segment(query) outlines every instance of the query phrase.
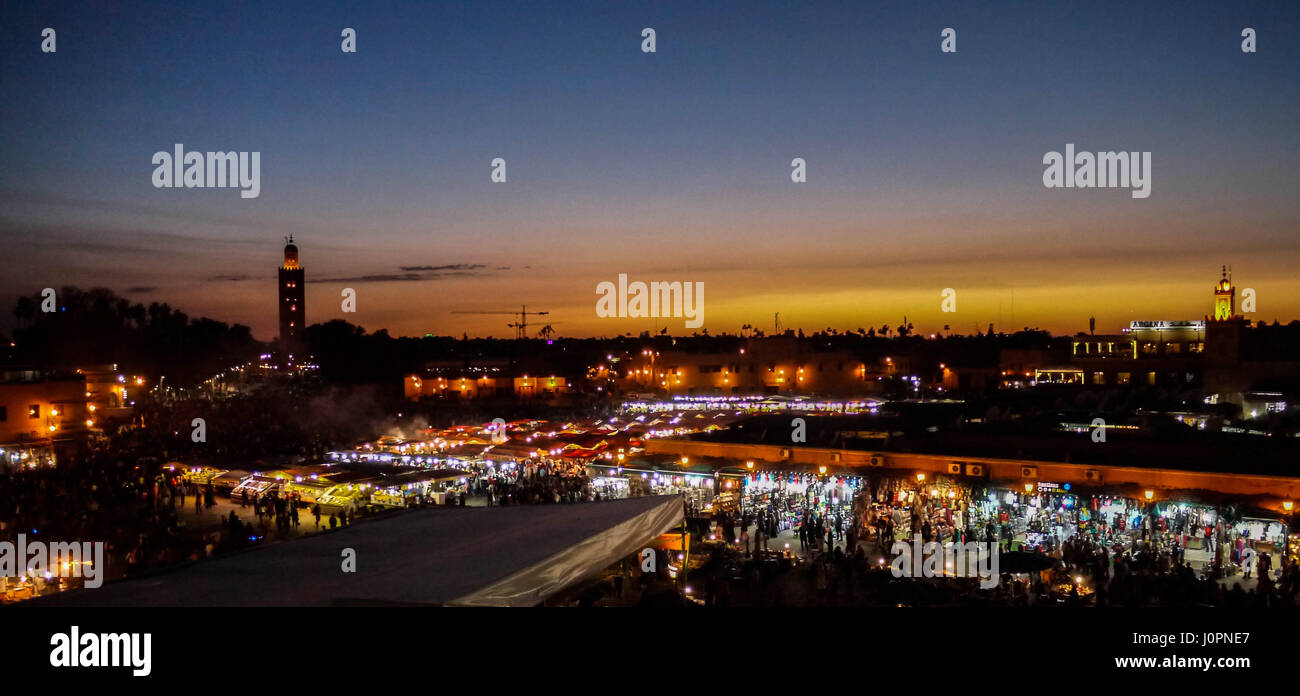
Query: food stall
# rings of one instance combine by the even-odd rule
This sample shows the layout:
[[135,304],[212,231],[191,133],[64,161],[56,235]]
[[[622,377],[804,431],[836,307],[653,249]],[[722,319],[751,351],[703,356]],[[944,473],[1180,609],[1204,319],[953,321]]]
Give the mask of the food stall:
[[591,486],[600,496],[602,500],[614,500],[628,498],[631,494],[631,488],[628,478],[621,476],[598,476],[591,479]]
[[228,495],[247,478],[252,476],[252,472],[245,470],[229,470],[212,478],[211,481],[216,492]]
[[327,475],[332,485],[317,497],[316,501],[327,514],[343,510],[353,511],[358,507],[368,502],[371,494],[376,486],[383,483],[384,477],[382,473],[367,471],[352,471],[340,470]]
[[324,512],[329,513],[345,510],[351,512],[368,499],[370,488],[369,484],[349,484],[333,485],[319,496],[316,500]]
[[283,486],[286,481],[283,476],[278,477],[258,474],[244,477],[230,492],[230,497],[237,500],[246,496],[250,501],[262,496],[273,492],[282,492]]
[[292,479],[286,482],[284,486],[284,494],[291,496],[296,494],[302,502],[310,504],[318,501],[320,497],[326,493],[334,484],[328,476],[316,473],[298,474]]
[[398,473],[374,484],[370,494],[370,504],[386,508],[400,508],[409,506],[424,496],[438,504],[444,504],[448,491],[455,491],[463,480],[468,476],[467,472],[456,469],[418,469]]
[[745,475],[743,491],[740,499],[743,512],[752,513],[762,509],[770,510],[777,515],[779,529],[796,529],[802,520],[804,513],[808,511],[831,518],[851,519],[853,500],[862,483],[860,478],[835,475],[829,476],[800,473],[778,472],[758,472]]
[[212,483],[215,485],[215,479],[230,472],[227,470],[205,465],[199,466],[186,466],[178,462],[172,462],[167,465],[169,469],[179,474],[182,480],[202,486]]

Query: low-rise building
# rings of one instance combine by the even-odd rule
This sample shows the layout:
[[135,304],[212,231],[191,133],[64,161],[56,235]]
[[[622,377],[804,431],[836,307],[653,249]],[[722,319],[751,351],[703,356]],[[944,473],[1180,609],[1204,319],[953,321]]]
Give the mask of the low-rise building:
[[85,382],[83,376],[48,377],[35,370],[13,369],[0,373],[0,467],[4,467],[53,462],[56,447],[86,433],[95,424],[85,396]]

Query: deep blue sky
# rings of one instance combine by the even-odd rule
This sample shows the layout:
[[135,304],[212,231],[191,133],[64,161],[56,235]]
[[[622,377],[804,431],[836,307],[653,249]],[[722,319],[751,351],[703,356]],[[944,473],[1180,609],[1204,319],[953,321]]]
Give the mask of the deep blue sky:
[[[911,318],[920,328],[1035,325],[1062,331],[1082,329],[1091,313],[1106,330],[1136,318],[1190,318],[1204,315],[1220,263],[1233,263],[1239,285],[1256,287],[1262,319],[1300,317],[1300,184],[1300,2],[692,2],[156,3],[7,3],[0,11],[0,232],[11,251],[0,270],[0,300],[47,286],[96,285],[252,326],[261,339],[274,335],[274,273],[283,234],[297,236],[309,279],[308,320],[339,318],[339,289],[358,288],[357,324],[398,333],[508,333],[501,321],[450,316],[455,309],[506,309],[523,302],[551,310],[562,334],[608,334],[652,328],[653,322],[595,318],[595,284],[625,271],[635,279],[705,281],[707,329],[717,332],[781,316],[789,326],[853,328]],[[1134,201],[1123,191],[1044,189],[1042,155],[1069,142],[1084,150],[1151,150],[1155,172],[1151,198]],[[153,189],[151,155],[180,142],[192,149],[261,151],[262,196],[244,201],[235,190]],[[490,184],[488,162],[499,155],[508,161],[509,183]],[[938,313],[943,287],[959,290],[959,316]],[[40,31],[48,25],[58,31],[58,53],[40,53]],[[1240,32],[1247,25],[1258,31],[1259,53],[1242,54]],[[809,183],[789,182],[792,157],[808,160]],[[358,30],[358,53],[339,51],[343,26]],[[957,54],[939,52],[941,29],[957,29]],[[641,28],[657,29],[658,53],[641,53]],[[463,270],[403,272],[402,266],[461,266]]]

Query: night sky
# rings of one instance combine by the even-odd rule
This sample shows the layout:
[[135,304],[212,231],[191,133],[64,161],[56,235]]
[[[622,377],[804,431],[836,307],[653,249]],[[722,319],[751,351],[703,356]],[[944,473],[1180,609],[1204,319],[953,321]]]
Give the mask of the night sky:
[[[1132,319],[1199,319],[1209,311],[1220,264],[1232,264],[1238,286],[1256,289],[1260,320],[1300,318],[1300,2],[705,2],[470,2],[450,3],[237,2],[88,4],[7,2],[0,10],[0,299],[5,327],[15,295],[68,285],[108,287],[138,302],[165,301],[190,313],[250,325],[261,340],[276,334],[275,276],[285,235],[294,234],[307,273],[309,322],[339,318],[396,334],[511,335],[507,317],[454,316],[452,310],[544,309],[560,335],[607,335],[663,328],[683,333],[683,320],[603,320],[595,315],[596,284],[626,272],[632,280],[705,282],[705,329],[720,334],[750,323],[770,331],[775,311],[786,327],[851,329],[912,321],[920,331],[1037,327],[1059,332],[1117,329]],[[1134,200],[1126,189],[1047,189],[1042,184],[1044,154],[1069,144],[1086,151],[1151,151],[1154,171],[1151,197]],[[152,155],[178,143],[191,150],[261,151],[261,196],[243,200],[236,189],[154,189]],[[943,27],[957,29],[957,54],[939,52]],[[507,160],[508,183],[491,183],[489,161]],[[792,184],[790,160],[807,160],[808,183]],[[957,290],[957,313],[940,313],[941,289]],[[358,30],[356,54],[339,50],[344,26]],[[41,29],[57,30],[57,54],[41,53]],[[357,313],[340,312],[343,287],[357,289]],[[1258,53],[1241,52],[1243,26],[1257,30]],[[643,26],[657,30],[657,54],[641,52]]]

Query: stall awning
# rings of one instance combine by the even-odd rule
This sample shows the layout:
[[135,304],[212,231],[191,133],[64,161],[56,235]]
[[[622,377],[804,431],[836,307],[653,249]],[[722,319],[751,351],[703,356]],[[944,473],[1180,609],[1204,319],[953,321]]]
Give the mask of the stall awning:
[[681,499],[673,495],[652,498],[660,503],[543,561],[488,586],[454,600],[449,604],[464,606],[535,606],[563,589],[592,576],[657,539],[666,531],[680,524],[685,517]]

